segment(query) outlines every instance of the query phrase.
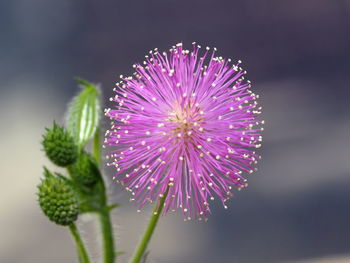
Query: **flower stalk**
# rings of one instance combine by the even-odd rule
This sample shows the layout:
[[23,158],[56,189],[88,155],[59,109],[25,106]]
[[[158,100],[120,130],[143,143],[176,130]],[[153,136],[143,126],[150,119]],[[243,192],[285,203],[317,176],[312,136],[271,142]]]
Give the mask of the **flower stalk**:
[[69,224],[69,228],[74,240],[75,240],[77,250],[79,257],[79,262],[82,263],[90,263],[90,262],[87,251],[85,247],[81,237],[75,224],[74,223],[70,225]]
[[[104,259],[103,263],[114,263],[116,255],[114,246],[113,231],[113,227],[111,222],[110,211],[107,206],[108,206],[108,201],[105,184],[101,177],[100,187],[100,191],[101,209],[99,212],[99,219],[101,227],[102,233],[102,242]],[[96,161],[97,165],[99,165],[101,160],[100,149],[100,142],[99,129],[97,129],[94,135],[93,140],[93,155]]]
[[143,256],[146,250],[154,231],[157,224],[160,216],[164,207],[164,204],[169,191],[169,185],[161,198],[160,199],[159,204],[157,204],[153,212],[144,234],[141,240],[140,241],[138,246],[134,254],[130,263],[139,263]]
[[103,245],[104,263],[114,263],[116,255],[114,247],[113,230],[112,224],[111,223],[109,211],[108,209],[103,209],[99,214],[99,218],[101,226],[103,238]]
[[97,129],[94,135],[93,140],[93,155],[95,159],[98,166],[99,166],[101,160],[100,151],[100,133],[99,129]]

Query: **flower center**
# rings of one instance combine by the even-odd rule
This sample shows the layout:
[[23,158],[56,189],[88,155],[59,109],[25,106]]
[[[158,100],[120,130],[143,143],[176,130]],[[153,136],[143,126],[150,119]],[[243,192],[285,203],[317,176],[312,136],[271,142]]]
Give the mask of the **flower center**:
[[173,111],[169,115],[168,121],[177,124],[172,131],[173,135],[179,138],[183,137],[188,138],[199,131],[204,129],[200,127],[203,120],[203,112],[200,108],[198,104],[195,104],[187,102],[182,104],[176,104]]

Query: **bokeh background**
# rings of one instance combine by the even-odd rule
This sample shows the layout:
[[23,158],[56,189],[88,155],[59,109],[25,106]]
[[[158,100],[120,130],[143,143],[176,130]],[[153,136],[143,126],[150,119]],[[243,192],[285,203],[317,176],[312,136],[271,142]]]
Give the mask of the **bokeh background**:
[[[242,60],[256,91],[261,97],[266,122],[263,147],[260,152],[263,156],[258,172],[250,177],[250,187],[238,193],[226,211],[218,203],[208,222],[183,222],[180,215],[171,215],[162,219],[152,242],[149,262],[162,263],[193,262],[286,263],[341,263],[350,262],[350,138],[349,84],[350,80],[350,0],[344,0],[211,0],[123,0],[59,0],[0,0],[0,116],[1,120],[0,155],[1,165],[0,212],[0,263],[76,262],[76,256],[72,241],[67,229],[50,223],[37,207],[35,192],[44,164],[53,168],[44,157],[39,144],[44,128],[50,126],[53,119],[62,123],[67,102],[78,91],[72,77],[79,76],[102,85],[106,106],[117,76],[132,74],[132,64],[143,59],[148,50],[157,47],[164,50],[182,40],[186,46],[193,41],[219,49],[221,56]],[[126,262],[146,224],[151,207],[138,214],[119,185],[109,184],[111,200],[125,203],[112,214],[119,248],[126,251],[120,262]],[[92,217],[86,216],[78,220],[96,261],[100,253],[97,227]],[[111,177],[111,171],[106,171],[106,177]]]

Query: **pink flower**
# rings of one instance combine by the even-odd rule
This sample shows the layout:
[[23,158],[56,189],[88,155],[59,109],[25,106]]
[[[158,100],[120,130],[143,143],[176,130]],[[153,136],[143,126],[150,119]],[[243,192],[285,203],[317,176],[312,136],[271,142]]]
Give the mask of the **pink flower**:
[[105,146],[112,147],[108,165],[116,167],[115,179],[123,185],[132,193],[132,197],[142,208],[147,201],[154,201],[168,190],[168,194],[165,201],[164,213],[181,208],[186,219],[195,218],[205,218],[209,210],[209,199],[213,200],[216,194],[224,204],[232,195],[232,186],[240,189],[247,186],[247,180],[243,177],[243,173],[252,173],[260,156],[254,152],[255,148],[259,148],[262,138],[260,134],[263,129],[258,127],[262,122],[256,119],[261,112],[256,100],[259,96],[250,91],[250,82],[243,79],[245,73],[239,65],[241,61],[230,66],[231,60],[216,56],[216,48],[210,55],[208,47],[202,57],[199,53],[200,46],[193,45],[193,51],[183,49],[181,42],[170,49],[169,53],[164,52],[160,54],[157,49],[151,51],[143,65],[137,64],[133,65],[136,71],[133,77],[122,77],[114,90],[117,94],[111,99],[115,104],[114,109],[106,109],[106,115],[112,119],[111,129],[106,132]]

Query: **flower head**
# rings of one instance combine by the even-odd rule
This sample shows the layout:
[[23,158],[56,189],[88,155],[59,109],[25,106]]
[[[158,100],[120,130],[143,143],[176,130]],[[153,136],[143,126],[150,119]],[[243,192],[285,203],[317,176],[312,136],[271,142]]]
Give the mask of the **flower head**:
[[79,204],[78,197],[74,189],[67,178],[59,174],[52,174],[48,169],[44,168],[44,175],[45,177],[38,186],[39,203],[44,214],[53,222],[57,224],[66,226],[72,224],[77,220],[79,213]]
[[66,167],[76,162],[78,154],[78,149],[75,143],[73,138],[67,130],[63,127],[59,125],[54,122],[52,129],[46,129],[46,133],[43,137],[42,143],[45,152],[48,158],[55,164],[62,167]]
[[165,212],[181,208],[185,218],[206,218],[206,214],[210,211],[209,200],[213,200],[215,195],[224,203],[232,196],[232,185],[239,189],[248,186],[242,172],[252,173],[259,156],[253,151],[260,146],[262,129],[258,126],[263,122],[256,119],[261,110],[256,101],[258,96],[249,90],[250,82],[244,80],[245,71],[239,66],[240,62],[230,65],[231,60],[216,56],[216,49],[210,54],[208,47],[201,57],[200,48],[193,43],[193,51],[184,49],[181,43],[172,47],[168,53],[159,53],[157,49],[151,51],[143,65],[137,64],[133,65],[136,71],[133,77],[121,77],[114,90],[117,94],[110,100],[116,103],[114,109],[106,109],[105,113],[112,120],[111,129],[106,132],[105,146],[113,148],[107,157],[110,161],[107,165],[116,167],[115,179],[123,185],[132,193],[132,200],[136,200],[141,207],[148,201],[154,201],[168,190],[168,194],[165,201]]

